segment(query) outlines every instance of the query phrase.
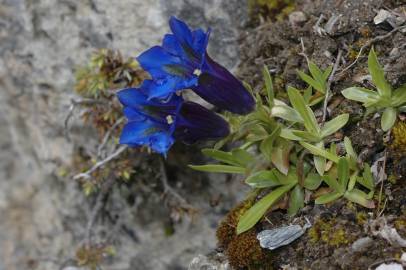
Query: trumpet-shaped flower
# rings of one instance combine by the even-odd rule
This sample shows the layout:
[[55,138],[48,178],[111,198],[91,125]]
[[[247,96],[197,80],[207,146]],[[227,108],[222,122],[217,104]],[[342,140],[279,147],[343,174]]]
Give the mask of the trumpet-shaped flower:
[[174,95],[169,99],[164,102],[156,99],[149,99],[146,90],[154,83],[150,80],[146,80],[140,88],[130,88],[122,90],[117,94],[120,101],[124,106],[124,113],[128,121],[124,127],[120,139],[120,143],[132,146],[147,146],[159,153],[165,154],[176,140],[188,143],[194,143],[201,140],[218,139],[227,136],[229,132],[229,128],[227,122],[220,116],[196,103],[184,101],[180,96]]
[[254,99],[241,82],[237,79],[225,68],[210,58],[207,53],[207,46],[210,33],[210,28],[206,33],[202,29],[192,30],[183,22],[172,16],[169,23],[171,30],[173,34],[166,34],[164,38],[161,46],[154,46],[140,55],[137,59],[143,69],[150,73],[154,82],[147,87],[148,95],[150,99],[156,98],[164,100],[167,100],[177,91],[185,89],[191,89],[207,101],[220,108],[226,110],[239,114],[246,114],[250,112],[254,109],[255,103]]

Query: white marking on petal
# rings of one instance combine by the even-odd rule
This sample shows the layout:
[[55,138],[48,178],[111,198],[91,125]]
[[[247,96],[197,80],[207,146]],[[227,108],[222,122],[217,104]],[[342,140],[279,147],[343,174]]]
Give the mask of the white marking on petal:
[[173,117],[171,115],[167,115],[169,116],[166,116],[166,119],[168,124],[172,124],[173,122]]
[[201,75],[202,71],[199,69],[195,69],[193,72],[194,75],[199,76]]

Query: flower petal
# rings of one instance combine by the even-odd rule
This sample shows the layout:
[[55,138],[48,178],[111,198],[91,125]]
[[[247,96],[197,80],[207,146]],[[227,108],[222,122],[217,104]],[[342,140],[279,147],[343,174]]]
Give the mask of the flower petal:
[[227,122],[222,117],[198,104],[190,102],[183,103],[176,120],[174,136],[177,139],[190,144],[203,140],[217,139],[225,137],[229,134],[229,127]]
[[174,34],[181,44],[192,44],[192,33],[188,26],[182,21],[173,16],[170,18],[169,25],[171,30]]
[[143,121],[134,121],[128,122],[124,127],[120,139],[120,144],[126,144],[130,146],[147,146],[159,153],[166,153],[167,151],[174,142],[174,140],[168,132],[164,125],[161,125],[147,119]]
[[199,77],[197,86],[192,88],[197,94],[210,103],[222,109],[238,114],[247,114],[253,110],[255,106],[255,101],[253,97],[238,79],[237,79],[225,68],[211,59],[207,54],[206,59],[202,72],[202,73]]
[[162,47],[158,46],[154,46],[137,57],[137,60],[143,69],[150,73],[153,78],[158,77],[162,77],[167,75],[167,73],[164,69],[165,66],[178,65],[182,64],[180,58],[170,54],[163,49]]

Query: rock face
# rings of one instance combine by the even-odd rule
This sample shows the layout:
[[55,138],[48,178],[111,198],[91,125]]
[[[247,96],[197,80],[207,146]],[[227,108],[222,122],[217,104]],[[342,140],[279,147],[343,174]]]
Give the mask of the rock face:
[[[212,27],[212,39],[210,43],[210,53],[221,63],[229,67],[234,67],[238,59],[236,38],[238,29],[246,19],[245,1],[239,0],[226,1],[216,0],[205,1],[193,0],[159,1],[125,0],[121,1],[93,0],[78,1],[70,0],[53,1],[49,0],[27,1],[19,0],[0,0],[0,131],[0,213],[0,269],[56,269],[60,267],[72,267],[71,259],[83,235],[85,213],[89,211],[88,201],[74,181],[57,175],[59,167],[70,163],[74,147],[82,143],[95,144],[88,129],[84,128],[78,117],[73,119],[72,142],[67,141],[64,136],[64,122],[73,94],[75,68],[86,63],[92,51],[98,48],[119,49],[125,57],[134,56],[150,46],[159,43],[164,33],[168,32],[167,21],[170,15],[177,15],[195,27]],[[127,226],[137,229],[137,242],[124,235],[117,239],[117,255],[108,269],[186,269],[194,254],[205,253],[215,246],[214,229],[224,209],[210,208],[205,197],[197,200],[197,204],[205,218],[193,223],[187,220],[181,223],[172,237],[166,238],[162,229],[162,220],[151,220],[141,228],[132,209],[125,209],[125,203],[120,211],[128,213]],[[229,188],[224,196],[229,199],[229,206],[234,203],[236,191]],[[225,179],[215,179],[218,194],[225,186]],[[120,207],[120,195],[111,195],[117,198]],[[154,206],[160,205],[158,198]]]

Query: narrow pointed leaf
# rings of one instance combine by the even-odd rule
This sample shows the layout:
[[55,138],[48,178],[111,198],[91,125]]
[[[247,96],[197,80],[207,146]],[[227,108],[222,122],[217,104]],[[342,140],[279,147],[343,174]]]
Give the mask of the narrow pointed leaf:
[[368,194],[367,194],[360,190],[354,188],[354,189],[350,191],[346,191],[344,195],[345,198],[353,202],[361,205],[367,208],[375,208],[375,205],[373,201],[368,199]]
[[347,161],[346,158],[340,158],[338,164],[338,180],[340,187],[340,192],[344,192],[346,189],[348,183],[349,177],[349,166]]
[[327,194],[322,195],[315,200],[315,204],[325,204],[329,203],[338,199],[343,195],[337,192],[332,192]]
[[269,170],[259,171],[248,177],[244,182],[254,188],[260,188],[273,187],[282,185],[278,178],[275,174],[276,169],[271,169],[273,170]]
[[357,87],[351,87],[343,90],[342,93],[343,96],[348,99],[358,101],[364,103],[372,101],[375,102],[379,99],[379,96],[377,92],[365,88]]
[[299,137],[295,135],[294,135],[293,131],[295,131],[296,130],[292,130],[287,128],[282,128],[280,133],[280,137],[290,140],[301,141],[304,139],[300,137]]
[[261,142],[260,146],[260,150],[263,155],[271,162],[274,151],[273,153],[273,148],[274,142],[279,135],[281,129],[279,125],[268,137]]
[[189,167],[195,170],[206,172],[226,173],[230,173],[243,174],[245,173],[245,168],[241,167],[225,165],[221,165],[213,164],[211,165],[189,165]]
[[202,153],[206,156],[207,156],[216,160],[219,161],[226,163],[230,165],[240,166],[243,165],[242,163],[238,162],[235,158],[231,153],[213,149],[202,149]]
[[368,163],[365,163],[364,166],[363,176],[359,182],[364,186],[370,190],[372,190],[374,189],[375,183],[373,175],[371,171],[371,169]]
[[313,142],[319,142],[322,138],[317,135],[307,131],[296,130],[292,130],[292,132],[294,135],[303,139],[306,141]]
[[244,167],[248,165],[254,161],[254,157],[247,151],[243,149],[238,148],[232,150],[231,154],[234,159],[238,164],[243,166]]
[[266,90],[268,98],[268,102],[271,106],[273,104],[274,98],[274,92],[272,78],[267,67],[265,66],[264,65],[263,71],[263,75],[265,83]]
[[351,141],[348,137],[345,137],[344,140],[344,144],[346,152],[349,156],[355,160],[357,160],[357,154],[356,154],[354,149],[353,148]]
[[310,76],[299,70],[297,70],[297,72],[300,78],[311,86],[318,91],[322,93],[325,93],[325,91],[322,84],[316,80],[310,77]]
[[304,99],[298,90],[292,87],[288,87],[288,94],[290,101],[292,105],[299,114],[300,114],[304,121],[304,125],[308,131],[313,133],[317,133],[320,131],[319,128],[318,124],[313,112],[308,105],[307,106],[304,100]]
[[274,99],[274,105],[271,110],[271,112],[272,116],[276,117],[292,122],[296,122],[303,123],[303,119],[298,113],[298,112],[291,107],[287,105],[283,102],[276,99]]
[[389,107],[384,110],[384,111],[381,118],[381,126],[383,131],[387,131],[392,128],[396,121],[397,113],[396,109],[392,108],[394,107]]
[[328,79],[333,69],[333,66],[331,65],[327,67],[323,73],[323,77],[324,81],[328,81]]
[[323,138],[335,133],[336,132],[340,129],[348,122],[349,118],[349,114],[342,114],[325,123],[321,130],[321,135]]
[[322,179],[320,175],[315,173],[309,173],[305,179],[304,183],[304,187],[309,190],[315,190],[319,187],[322,182]]
[[287,175],[289,171],[289,159],[290,151],[292,147],[290,142],[283,139],[279,138],[272,151],[271,159],[272,163],[279,171],[285,175]]
[[237,234],[240,234],[252,228],[264,215],[271,206],[275,203],[286,193],[295,185],[290,183],[289,185],[285,185],[277,188],[264,197],[256,203],[248,210],[242,215],[238,223],[237,228]]
[[391,95],[391,87],[387,81],[386,80],[384,74],[384,72],[378,61],[376,54],[373,48],[370,51],[368,58],[368,68],[372,78],[372,80],[378,91],[381,96],[386,97],[390,97]]
[[392,104],[390,104],[394,107],[397,107],[405,103],[406,103],[406,84],[397,89],[393,92],[392,100]]
[[322,178],[325,183],[331,188],[335,191],[341,193],[342,195],[343,191],[341,191],[340,183],[335,179],[333,178],[329,175],[323,175]]
[[338,156],[331,153],[330,152],[320,148],[320,147],[315,146],[305,142],[300,142],[301,145],[307,149],[314,155],[316,155],[324,157],[336,163],[338,163],[339,158]]
[[297,214],[299,210],[303,208],[304,206],[304,192],[300,185],[296,185],[293,189],[290,194],[289,201],[288,215],[293,216]]

